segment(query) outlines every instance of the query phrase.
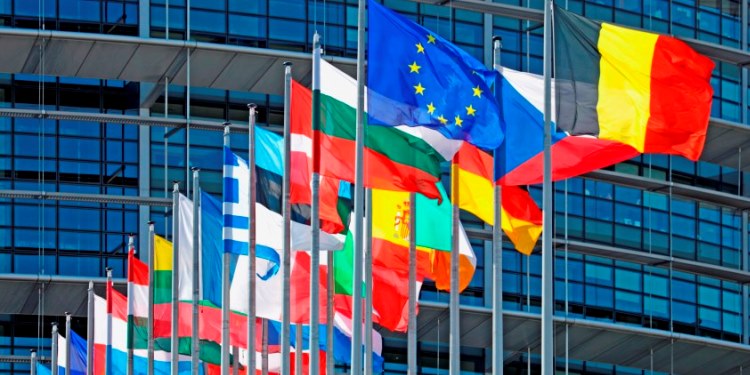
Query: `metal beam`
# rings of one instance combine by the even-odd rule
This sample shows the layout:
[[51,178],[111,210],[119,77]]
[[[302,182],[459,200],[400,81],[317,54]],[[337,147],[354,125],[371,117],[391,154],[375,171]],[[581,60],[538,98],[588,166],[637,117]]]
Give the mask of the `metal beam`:
[[24,190],[0,190],[0,198],[21,199],[34,199],[45,200],[68,201],[103,203],[126,204],[153,206],[171,206],[171,200],[163,198],[113,195],[95,194],[81,194],[75,193],[53,192],[30,191]]
[[[5,273],[0,273],[0,281],[17,281],[22,282],[26,281],[30,282],[51,283],[67,283],[80,284],[83,286],[88,286],[89,281],[93,281],[95,285],[104,287],[106,284],[106,277],[89,277],[75,276],[53,275],[35,275],[27,274]],[[127,285],[127,279],[123,278],[113,278],[112,281],[114,285]]]

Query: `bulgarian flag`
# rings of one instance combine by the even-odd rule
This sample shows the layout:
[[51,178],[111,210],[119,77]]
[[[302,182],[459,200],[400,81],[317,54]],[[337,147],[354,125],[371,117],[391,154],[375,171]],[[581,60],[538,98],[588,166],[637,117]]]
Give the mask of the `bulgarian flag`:
[[[320,94],[321,118],[320,129],[311,129],[312,92],[293,80],[291,93],[292,161],[297,163],[292,169],[303,168],[310,171],[315,138],[319,139],[321,175],[354,183],[355,175],[355,148],[357,85],[355,80],[322,59],[321,64],[321,90]],[[368,126],[365,144],[365,183],[367,187],[391,190],[420,192],[427,197],[437,199],[441,197],[436,185],[440,178],[440,162],[450,161],[462,142],[448,139],[436,131],[428,128],[401,126],[396,127]],[[309,173],[302,172],[291,175],[292,189],[310,190]],[[329,213],[336,209],[328,205]]]

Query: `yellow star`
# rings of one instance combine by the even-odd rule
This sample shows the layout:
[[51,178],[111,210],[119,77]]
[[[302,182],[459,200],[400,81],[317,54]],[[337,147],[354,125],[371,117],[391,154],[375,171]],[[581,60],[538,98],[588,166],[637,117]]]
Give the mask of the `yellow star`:
[[424,48],[421,43],[417,43],[416,46],[417,49],[417,53],[421,53],[424,54]]
[[428,114],[433,114],[436,108],[433,104],[432,102],[427,105],[428,110]]
[[475,96],[481,98],[482,91],[479,86],[473,88],[473,96]]
[[460,127],[461,126],[462,126],[463,121],[460,117],[459,115],[456,115],[454,119],[455,120],[455,124]]
[[476,110],[477,109],[474,109],[472,105],[467,106],[469,107],[465,107],[468,116],[475,116]]
[[428,40],[428,44],[431,43],[431,44],[435,44],[436,39],[435,37],[431,35],[427,35]]
[[418,85],[412,87],[416,88],[415,89],[415,94],[425,95],[424,94],[425,88],[420,84],[422,83],[418,83]]
[[422,67],[418,65],[417,64],[415,60],[411,65],[407,65],[410,67],[410,73],[415,73],[419,74],[419,69]]
[[439,122],[444,125],[447,124],[448,120],[442,115],[441,114],[438,118]]

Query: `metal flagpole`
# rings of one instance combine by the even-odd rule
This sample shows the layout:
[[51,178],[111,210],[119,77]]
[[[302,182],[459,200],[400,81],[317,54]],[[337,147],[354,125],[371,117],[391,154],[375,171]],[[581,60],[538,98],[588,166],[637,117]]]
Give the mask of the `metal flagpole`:
[[409,215],[409,254],[408,307],[409,317],[407,339],[407,353],[408,375],[417,375],[417,321],[416,317],[417,313],[416,278],[416,221],[416,193],[412,192],[409,197],[410,202]]
[[179,371],[179,331],[178,327],[179,317],[179,229],[179,197],[180,193],[179,188],[179,182],[175,181],[173,184],[173,234],[172,279],[171,334],[170,348],[171,352],[171,375],[177,375]]
[[459,200],[459,169],[454,167],[451,174],[452,180],[452,186],[451,190],[453,195],[452,216],[451,260],[450,273],[449,326],[450,330],[449,339],[449,375],[460,375],[460,335],[459,308],[459,235],[460,221],[458,204]]
[[[133,375],[133,366],[134,354],[133,350],[134,336],[134,329],[133,324],[128,324],[128,339],[127,354],[126,375]],[[127,290],[128,294],[128,317],[134,315],[133,308],[134,301],[133,285],[128,276]],[[129,255],[131,250],[134,251],[134,235],[129,235],[128,254]],[[127,267],[130,267],[129,262]],[[93,303],[93,301],[89,303]]]
[[282,354],[281,375],[290,375],[290,277],[291,237],[291,217],[290,194],[290,179],[291,163],[290,159],[291,147],[290,110],[292,67],[292,62],[284,62],[285,70],[284,83],[285,87],[284,96],[284,169],[282,210],[283,222],[283,244],[282,248],[283,286],[282,311],[282,328],[280,345]]
[[295,345],[295,375],[304,375],[303,362],[303,349],[304,345],[303,340],[303,331],[302,324],[297,323],[295,326],[295,332],[296,336]]
[[326,344],[326,374],[334,374],[334,367],[335,363],[334,356],[334,347],[333,343],[334,329],[334,294],[335,290],[334,271],[334,253],[328,250],[327,255],[327,292],[326,315],[326,320],[327,324],[326,329],[326,335],[327,339]]
[[65,312],[66,317],[65,330],[65,348],[66,346],[65,361],[64,367],[67,375],[71,373],[71,341],[72,343],[71,334],[71,320],[72,316],[70,312]]
[[[237,346],[233,346],[232,349],[233,362],[232,371],[232,375],[238,375],[239,373],[239,365],[240,367],[239,360],[239,347]],[[250,371],[247,372],[251,373]]]
[[268,349],[269,351],[268,344],[268,319],[262,319],[262,341],[261,346],[262,344],[261,363],[261,375],[268,375]]
[[[87,362],[86,371],[87,375],[93,375],[94,370],[93,366],[94,350],[94,329],[95,325],[94,318],[95,315],[94,310],[94,286],[93,281],[89,281],[87,315]],[[33,366],[31,370],[35,370]],[[132,242],[132,235],[131,240]]]
[[312,70],[312,95],[313,163],[311,186],[312,191],[311,206],[311,226],[312,234],[310,276],[310,335],[309,339],[310,357],[309,363],[310,369],[310,374],[317,374],[319,370],[319,321],[320,306],[319,293],[320,278],[319,274],[320,254],[320,205],[319,198],[320,176],[319,171],[320,167],[318,129],[320,129],[320,62],[322,50],[320,42],[320,36],[316,31],[313,41]]
[[[199,368],[200,345],[199,334],[199,310],[200,288],[200,255],[201,251],[200,236],[200,206],[201,202],[200,191],[200,169],[193,167],[193,174],[193,247],[192,251],[193,259],[193,277],[192,284],[193,288],[192,295],[192,320],[191,343],[192,347],[191,354],[191,368],[193,374],[198,374]],[[174,273],[179,271],[173,268]]]
[[372,189],[366,189],[366,221],[364,249],[364,281],[365,287],[364,336],[365,346],[363,363],[365,368],[364,375],[372,375],[373,370],[372,355],[373,350],[372,343],[372,332],[373,324],[372,317],[373,313],[372,266],[372,220],[373,214],[372,193]]
[[149,273],[148,296],[148,315],[147,319],[148,323],[147,330],[148,344],[147,375],[154,375],[154,307],[155,273],[155,247],[154,238],[155,234],[154,221],[149,221],[148,224],[149,231],[148,236],[148,255]]
[[[492,322],[493,326],[492,331],[492,367],[494,375],[502,375],[504,370],[504,336],[502,304],[503,303],[502,280],[502,253],[503,249],[502,214],[502,190],[501,186],[496,184],[494,190],[494,220],[492,246],[493,260],[492,318]],[[493,68],[499,71],[501,68],[501,50],[502,46],[501,37],[493,37]],[[497,154],[493,157],[498,158],[502,156]]]
[[352,373],[360,373],[362,368],[362,315],[361,292],[363,253],[363,220],[365,199],[364,194],[364,144],[365,128],[364,121],[365,67],[365,44],[366,0],[358,0],[357,72],[357,97],[356,120],[355,184],[354,201],[354,230],[353,279],[352,337],[351,356],[351,367]]
[[[222,280],[222,296],[221,317],[222,321],[220,370],[222,375],[229,375],[230,371],[230,365],[229,360],[230,354],[229,350],[230,348],[229,325],[230,305],[229,301],[230,295],[230,255],[225,248],[223,253]],[[230,147],[230,123],[224,122],[224,134],[223,143],[225,147]]]
[[58,375],[58,330],[57,323],[53,321],[52,325],[51,342],[51,375]]
[[248,212],[249,220],[248,243],[248,317],[247,333],[248,351],[247,363],[248,373],[254,373],[256,368],[256,359],[255,355],[256,351],[255,343],[256,333],[256,258],[256,216],[255,212],[256,196],[256,184],[255,165],[256,163],[255,142],[256,105],[253,102],[247,105],[248,111],[248,141],[249,189],[249,208]]
[[[37,353],[35,349],[31,349],[30,351],[31,357],[30,362],[31,366],[30,373],[32,375],[36,375],[37,373],[36,369],[37,365]],[[91,359],[87,358],[87,365],[93,362]],[[87,374],[89,370],[87,367]],[[91,375],[90,372],[89,375]]]
[[107,300],[107,304],[108,308],[106,329],[107,329],[106,363],[106,373],[110,373],[113,372],[112,351],[113,328],[112,313],[111,309],[112,303],[112,295],[110,292],[110,288],[112,288],[112,268],[108,267],[106,269]]
[[544,59],[543,63],[544,83],[544,143],[543,198],[542,267],[542,296],[541,333],[542,343],[541,351],[543,375],[550,375],[554,374],[553,310],[554,306],[553,293],[553,276],[552,227],[553,212],[552,201],[551,164],[551,94],[552,54],[552,0],[545,0],[544,19],[545,23],[544,34]]

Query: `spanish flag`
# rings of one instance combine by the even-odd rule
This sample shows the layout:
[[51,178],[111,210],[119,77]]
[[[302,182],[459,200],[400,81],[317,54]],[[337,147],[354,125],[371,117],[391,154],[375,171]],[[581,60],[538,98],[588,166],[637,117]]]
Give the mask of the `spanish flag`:
[[[493,160],[491,156],[468,143],[464,143],[462,147],[454,158],[453,163],[454,172],[458,170],[459,207],[475,215],[490,225],[494,225],[494,206]],[[520,253],[530,255],[542,230],[542,213],[527,191],[517,186],[502,186],[502,229]]]
[[695,161],[700,157],[705,141],[713,94],[710,79],[714,64],[709,58],[698,53],[682,42],[672,37],[631,29],[604,22],[598,23],[556,7],[554,11],[555,54],[554,58],[555,78],[556,123],[559,129],[571,135],[586,135],[627,145],[642,153],[655,153],[680,155]]

